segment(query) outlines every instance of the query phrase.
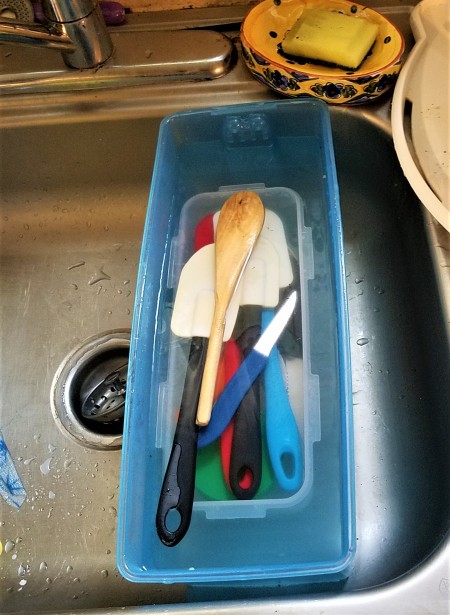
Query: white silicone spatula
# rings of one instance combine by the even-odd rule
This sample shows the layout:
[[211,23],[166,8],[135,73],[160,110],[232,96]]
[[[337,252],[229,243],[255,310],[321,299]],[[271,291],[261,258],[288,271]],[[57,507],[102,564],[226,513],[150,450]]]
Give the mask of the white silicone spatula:
[[[182,269],[176,293],[171,322],[171,329],[174,334],[184,338],[190,338],[195,336],[209,337],[214,312],[215,300],[214,290],[215,286],[215,245],[211,244],[202,248],[191,257]],[[240,305],[258,305],[264,307],[277,307],[279,300],[279,273],[280,269],[277,251],[270,241],[260,235],[227,310],[225,323],[224,342],[231,337]]]

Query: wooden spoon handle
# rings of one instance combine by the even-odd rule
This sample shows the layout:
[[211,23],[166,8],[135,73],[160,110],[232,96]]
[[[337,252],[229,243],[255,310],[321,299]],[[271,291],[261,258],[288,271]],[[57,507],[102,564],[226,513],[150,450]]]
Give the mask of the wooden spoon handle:
[[215,386],[218,368],[221,354],[225,322],[225,315],[222,310],[216,309],[214,313],[208,345],[205,365],[203,375],[202,384],[196,420],[199,426],[204,426],[208,424],[214,399]]
[[220,214],[216,232],[215,268],[215,290],[216,300],[204,371],[197,415],[197,425],[202,426],[208,425],[210,419],[214,395],[216,377],[221,353],[227,308],[264,223],[264,207],[258,195],[251,191],[240,191],[231,196],[222,207]]

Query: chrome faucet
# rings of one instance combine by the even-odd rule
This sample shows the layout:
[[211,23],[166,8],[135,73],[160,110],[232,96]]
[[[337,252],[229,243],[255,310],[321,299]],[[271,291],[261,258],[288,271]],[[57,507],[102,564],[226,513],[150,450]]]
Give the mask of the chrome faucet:
[[39,47],[59,49],[62,53],[64,61],[68,66],[79,69],[92,68],[101,65],[112,55],[113,45],[97,0],[42,0],[44,14],[48,21],[45,25],[35,24],[27,24],[11,20],[0,20],[0,42],[5,42],[37,46]]

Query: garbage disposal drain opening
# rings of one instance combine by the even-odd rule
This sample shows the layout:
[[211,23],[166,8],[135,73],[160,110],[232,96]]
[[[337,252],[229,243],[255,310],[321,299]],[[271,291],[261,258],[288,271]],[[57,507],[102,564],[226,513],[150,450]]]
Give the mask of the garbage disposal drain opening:
[[[109,421],[107,416],[103,422],[101,419],[95,420],[85,417],[83,413],[83,406],[87,404],[93,392],[101,387],[110,374],[116,373],[119,368],[128,363],[129,347],[112,347],[102,349],[101,352],[95,353],[80,369],[75,380],[70,389],[70,404],[77,412],[77,416],[82,424],[88,429],[100,434],[121,435],[123,432],[123,416],[125,396],[123,394],[123,404],[119,410],[119,417]],[[104,388],[110,388],[105,383]]]
[[107,450],[121,448],[122,438],[130,339],[130,329],[121,329],[102,333],[90,338],[80,344],[64,359],[53,380],[51,392],[51,406],[55,420],[64,433],[86,447]]

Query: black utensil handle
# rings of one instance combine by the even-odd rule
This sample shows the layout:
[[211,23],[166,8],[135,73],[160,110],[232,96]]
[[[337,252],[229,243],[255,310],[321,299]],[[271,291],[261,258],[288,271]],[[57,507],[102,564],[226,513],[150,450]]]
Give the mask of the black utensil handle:
[[[258,377],[251,386],[242,400],[235,414],[230,458],[229,481],[232,492],[239,499],[250,499],[254,497],[260,486],[262,470],[262,446],[260,416],[260,378]],[[260,335],[260,326],[253,326],[246,329],[236,341],[245,359],[253,347]]]
[[260,418],[260,397],[259,393],[260,381],[258,377],[243,399],[235,415],[230,461],[229,476],[229,481],[232,492],[239,499],[250,499],[254,497],[261,483],[262,463],[262,448]]
[[190,525],[194,495],[198,432],[198,427],[196,423],[196,415],[204,366],[206,358],[207,342],[206,338],[194,337],[192,340],[179,416],[174,436],[172,448],[162,485],[156,516],[156,527],[159,538],[164,545],[172,547],[179,543],[186,533]]

